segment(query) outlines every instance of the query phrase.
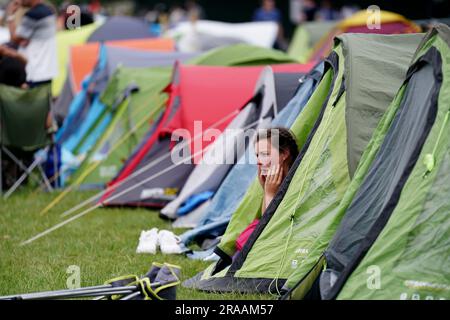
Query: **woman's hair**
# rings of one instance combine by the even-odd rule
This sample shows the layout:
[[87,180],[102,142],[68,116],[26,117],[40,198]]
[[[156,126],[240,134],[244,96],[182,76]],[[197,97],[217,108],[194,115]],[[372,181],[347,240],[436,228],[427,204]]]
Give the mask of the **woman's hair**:
[[272,144],[276,147],[277,143],[280,153],[288,152],[290,156],[291,164],[295,161],[299,153],[299,148],[295,137],[293,133],[289,129],[281,127],[274,127],[276,128],[262,129],[258,130],[256,137],[256,143],[262,140],[270,140]]

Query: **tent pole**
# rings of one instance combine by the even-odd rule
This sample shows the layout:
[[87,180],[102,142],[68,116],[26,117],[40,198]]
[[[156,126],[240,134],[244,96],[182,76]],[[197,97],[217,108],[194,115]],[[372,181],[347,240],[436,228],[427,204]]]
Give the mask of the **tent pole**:
[[98,286],[94,287],[82,288],[70,290],[61,290],[45,292],[28,294],[17,295],[4,297],[0,297],[0,300],[31,300],[54,299],[59,299],[79,297],[95,296],[99,296],[119,294],[119,292],[126,294],[130,294],[134,292],[139,289],[137,286],[114,287],[110,285],[105,285],[103,286]]

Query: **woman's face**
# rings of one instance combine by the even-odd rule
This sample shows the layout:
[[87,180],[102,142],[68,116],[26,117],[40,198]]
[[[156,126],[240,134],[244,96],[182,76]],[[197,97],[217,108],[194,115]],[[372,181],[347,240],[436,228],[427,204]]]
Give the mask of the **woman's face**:
[[260,169],[261,174],[265,176],[268,172],[271,167],[279,164],[281,165],[283,161],[283,157],[280,157],[280,154],[278,148],[273,147],[270,139],[261,139],[256,143],[255,148],[256,156],[257,160],[257,164]]

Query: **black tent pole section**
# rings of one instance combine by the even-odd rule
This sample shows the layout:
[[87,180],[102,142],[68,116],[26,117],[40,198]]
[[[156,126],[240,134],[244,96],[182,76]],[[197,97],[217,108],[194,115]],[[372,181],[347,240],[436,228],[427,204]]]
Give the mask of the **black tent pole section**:
[[112,285],[102,285],[98,286],[95,286],[83,288],[51,291],[33,293],[27,294],[23,294],[0,297],[0,300],[37,300],[41,299],[62,298],[73,295],[78,295],[82,293],[87,294],[98,292],[102,293],[103,295],[108,293],[110,291],[124,291],[136,290],[136,286],[115,287]]
[[[4,297],[0,297],[0,300],[40,300],[63,299],[75,298],[90,297],[99,297],[98,300],[100,300],[112,295],[127,295],[125,298],[131,299],[141,294],[140,287],[136,285],[130,286],[115,287],[112,285],[104,285],[102,286],[96,286],[76,289],[70,290],[62,290],[27,294],[8,296]],[[152,283],[151,287],[158,286],[162,283]]]

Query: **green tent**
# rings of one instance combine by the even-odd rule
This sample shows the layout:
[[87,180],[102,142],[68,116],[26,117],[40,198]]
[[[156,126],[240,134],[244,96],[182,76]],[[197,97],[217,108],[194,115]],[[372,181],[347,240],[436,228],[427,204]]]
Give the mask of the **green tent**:
[[[334,78],[328,70],[305,110],[320,110],[320,115],[307,140],[300,140],[303,149],[277,195],[262,217],[258,226],[243,249],[233,260],[230,266],[223,268],[234,254],[236,237],[245,229],[248,224],[261,214],[262,191],[256,182],[234,215],[223,238],[216,251],[223,259],[211,266],[203,273],[185,283],[185,285],[208,291],[273,292],[280,293],[284,284],[294,284],[304,276],[303,269],[311,254],[315,256],[313,266],[320,254],[311,251],[318,243],[335,215],[361,157],[380,119],[391,102],[405,77],[408,65],[421,39],[422,35],[401,35],[393,36],[361,34],[347,34],[339,37],[329,60],[335,61]],[[304,123],[311,125],[316,121],[301,116],[292,130],[297,134],[302,132]]]
[[211,50],[197,58],[195,58],[188,64],[214,66],[241,66],[264,65],[287,63],[298,63],[298,61],[281,51],[254,46],[246,44],[237,44],[218,48]]
[[[166,68],[119,68],[110,81],[102,97],[102,102],[107,106],[114,106],[118,98],[123,98],[117,93],[123,93],[130,84],[137,85],[139,91],[120,101],[113,112],[113,117],[108,127],[87,155],[80,167],[68,182],[75,186],[86,185],[90,187],[101,187],[117,175],[119,170],[130,155],[140,140],[163,109],[167,96],[162,92],[170,80],[170,70]],[[101,117],[96,123],[101,122]]]
[[[330,232],[335,234],[324,254],[326,267],[317,282],[323,299],[400,299],[425,300],[450,298],[449,242],[450,228],[450,190],[448,182],[450,178],[450,84],[450,29],[443,24],[432,30],[425,38],[416,54],[404,83],[377,130],[363,158],[352,183],[339,207],[338,212],[331,224]],[[293,296],[301,297],[300,291],[307,281],[301,281],[293,292]]]
[[[170,83],[172,68],[120,68],[110,82],[102,97],[102,102],[108,106],[113,106],[118,97],[118,93],[122,93],[133,81],[140,88],[139,92],[132,95],[130,99],[120,104],[114,113],[113,120],[96,144],[90,151],[81,165],[68,183],[74,186],[86,185],[90,187],[102,187],[119,173],[120,169],[133,152],[164,108],[167,96],[162,90]],[[191,60],[188,64],[232,66],[239,65],[245,66],[252,65],[288,63],[294,63],[294,60],[281,51],[256,47],[248,45],[234,45],[213,50]],[[96,122],[101,123],[102,117]]]
[[86,42],[91,34],[99,27],[99,24],[94,23],[74,30],[69,30],[59,31],[56,37],[57,45],[58,67],[59,71],[57,77],[53,79],[52,86],[52,93],[54,97],[59,96],[62,90],[67,77],[68,64],[69,60],[69,52],[71,47],[73,46],[82,44]]
[[337,22],[335,21],[315,21],[311,22],[307,22],[303,23],[297,27],[295,31],[288,50],[289,55],[302,63],[305,63],[309,61],[309,58],[316,44],[321,40],[323,36],[327,34],[336,26]]

